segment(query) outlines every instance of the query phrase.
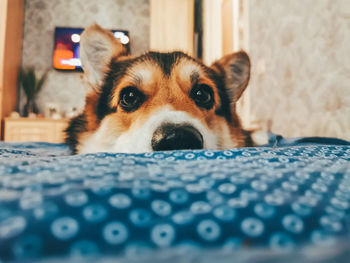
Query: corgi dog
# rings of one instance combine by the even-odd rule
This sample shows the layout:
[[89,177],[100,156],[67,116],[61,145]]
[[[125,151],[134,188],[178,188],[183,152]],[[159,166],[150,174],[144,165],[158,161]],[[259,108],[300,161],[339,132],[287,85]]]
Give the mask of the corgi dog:
[[227,55],[215,62],[210,66],[206,66],[198,60],[182,52],[171,52],[167,53],[149,52],[137,57],[127,57],[123,46],[110,32],[95,24],[86,29],[81,35],[80,48],[80,54],[86,82],[90,88],[85,100],[85,107],[83,113],[71,120],[66,131],[66,141],[73,153],[114,152],[135,153],[184,149],[226,149],[238,147],[253,146],[253,141],[250,132],[243,129],[239,118],[236,112],[236,104],[246,88],[250,77],[250,58],[244,51]]

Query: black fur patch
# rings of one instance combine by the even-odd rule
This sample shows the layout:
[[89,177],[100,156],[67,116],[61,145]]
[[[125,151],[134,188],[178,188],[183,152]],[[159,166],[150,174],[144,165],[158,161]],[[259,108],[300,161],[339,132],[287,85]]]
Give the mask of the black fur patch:
[[255,146],[251,136],[252,132],[247,130],[242,130],[242,132],[244,136],[245,147],[251,147]]
[[96,113],[98,120],[100,121],[107,115],[111,113],[116,112],[117,108],[110,108],[110,101],[113,94],[114,88],[123,76],[124,76],[127,69],[130,66],[134,63],[135,59],[118,62],[111,61],[110,65],[110,71],[108,72],[103,85],[101,88],[99,99],[97,104]]
[[150,52],[146,54],[147,57],[152,59],[154,61],[159,65],[166,76],[169,76],[173,67],[177,62],[179,58],[188,56],[181,52],[162,53],[154,52]]
[[219,97],[220,97],[220,107],[216,109],[215,113],[219,116],[221,116],[225,118],[228,123],[231,123],[232,121],[231,103],[229,97],[226,87],[225,78],[224,71],[219,73],[219,74],[210,68],[206,67],[206,72],[208,76],[215,84],[217,88]]
[[78,144],[78,135],[83,132],[86,132],[87,130],[86,126],[87,124],[84,113],[70,120],[68,127],[64,131],[66,135],[65,140],[65,142],[69,147],[73,154],[77,154],[77,150],[76,148]]

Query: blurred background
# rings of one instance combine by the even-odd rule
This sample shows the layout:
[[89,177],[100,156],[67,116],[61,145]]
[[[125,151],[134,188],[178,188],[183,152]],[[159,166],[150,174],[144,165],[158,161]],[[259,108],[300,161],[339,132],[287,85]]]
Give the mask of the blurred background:
[[350,5],[348,0],[306,0],[302,1],[286,0],[101,0],[0,0],[0,100],[1,138],[7,141],[38,141],[61,142],[63,138],[62,131],[67,123],[67,119],[79,113],[83,109],[86,90],[82,82],[79,58],[79,35],[83,29],[95,22],[110,30],[119,38],[123,40],[131,55],[139,55],[150,49],[160,51],[182,50],[202,60],[209,65],[223,55],[243,49],[250,54],[252,62],[252,72],[250,84],[239,104],[239,113],[245,127],[269,130],[287,137],[314,136],[336,137],[350,140]]

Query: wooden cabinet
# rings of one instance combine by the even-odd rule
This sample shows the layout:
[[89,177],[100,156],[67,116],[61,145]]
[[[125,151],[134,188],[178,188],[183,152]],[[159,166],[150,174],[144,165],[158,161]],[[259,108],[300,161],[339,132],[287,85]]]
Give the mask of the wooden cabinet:
[[2,120],[10,114],[10,113],[16,109],[17,95],[17,77],[21,59],[22,34],[23,20],[24,0],[0,0],[0,139],[3,138]]
[[68,120],[64,119],[60,120],[47,119],[43,118],[32,119],[28,118],[5,118],[4,141],[9,142],[43,142],[60,143],[64,142],[64,135],[63,130],[68,126]]

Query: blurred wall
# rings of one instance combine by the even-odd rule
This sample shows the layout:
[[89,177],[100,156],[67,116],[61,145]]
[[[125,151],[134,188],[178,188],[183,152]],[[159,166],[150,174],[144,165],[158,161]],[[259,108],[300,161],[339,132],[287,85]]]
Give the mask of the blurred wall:
[[[95,22],[99,23],[103,27],[111,29],[122,29],[129,30],[131,45],[131,52],[137,55],[149,49],[149,0],[105,0],[101,1],[91,0],[25,0],[24,33],[22,57],[22,65],[27,66],[34,65],[41,73],[46,69],[50,69],[50,73],[47,81],[37,101],[39,108],[43,111],[45,107],[45,103],[52,102],[61,105],[62,111],[68,110],[73,107],[83,108],[84,103],[85,89],[80,80],[81,73],[71,72],[61,72],[57,71],[52,68],[52,59],[54,44],[54,30],[56,26],[67,27],[86,27]],[[22,95],[21,104],[26,102]]]
[[267,129],[269,119],[272,124],[271,128],[273,132],[288,136],[334,136],[350,140],[350,5],[348,0],[306,0],[302,1],[288,0],[279,1],[275,0],[249,0],[249,21],[250,26],[249,39],[249,48],[253,64],[250,91],[250,106],[251,122]]

